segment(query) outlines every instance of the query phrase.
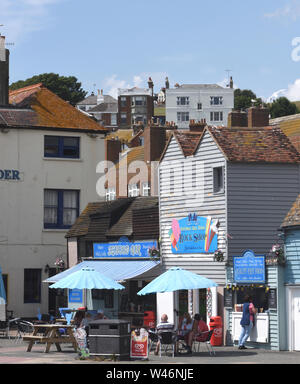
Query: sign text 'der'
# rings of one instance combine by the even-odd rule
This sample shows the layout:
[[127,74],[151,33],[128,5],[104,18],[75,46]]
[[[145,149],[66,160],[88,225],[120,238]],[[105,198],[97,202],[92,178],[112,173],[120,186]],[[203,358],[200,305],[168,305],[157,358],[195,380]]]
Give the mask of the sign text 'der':
[[0,169],[0,180],[20,180],[20,172],[18,170]]

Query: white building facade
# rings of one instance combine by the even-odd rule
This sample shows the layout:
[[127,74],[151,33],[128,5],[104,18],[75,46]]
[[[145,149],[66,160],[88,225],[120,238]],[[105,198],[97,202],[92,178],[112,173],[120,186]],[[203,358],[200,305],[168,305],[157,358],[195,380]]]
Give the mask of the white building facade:
[[179,129],[188,129],[191,120],[198,121],[205,119],[207,124],[219,126],[227,126],[228,113],[231,112],[234,106],[234,91],[233,87],[224,88],[216,84],[184,84],[171,89],[166,89],[166,122],[175,122]]

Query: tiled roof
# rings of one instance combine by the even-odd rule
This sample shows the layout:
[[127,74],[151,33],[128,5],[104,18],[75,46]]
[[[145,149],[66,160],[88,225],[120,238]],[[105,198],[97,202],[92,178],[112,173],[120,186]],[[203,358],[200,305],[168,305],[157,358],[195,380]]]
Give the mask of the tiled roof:
[[300,162],[300,155],[284,133],[279,128],[275,127],[249,128],[239,128],[239,129],[220,127],[209,127],[208,129],[229,161],[236,162],[256,162],[279,163],[291,163]]
[[[114,238],[118,238],[122,236],[135,237],[134,220],[138,221],[139,227],[137,231],[139,236],[145,239],[154,239],[159,237],[158,206],[158,197],[136,197],[134,198],[124,198],[106,202],[89,203],[77,219],[73,226],[66,235],[67,238],[72,237],[79,237],[83,236],[87,240],[94,240],[106,242]],[[144,210],[148,210],[149,215],[144,215]],[[137,218],[135,215],[136,211],[138,214]]]
[[270,120],[270,125],[279,125],[280,128],[289,139],[299,152],[300,150],[300,114],[294,114],[296,115],[291,115],[277,118],[273,119]]
[[[0,108],[0,120],[5,120],[7,125],[43,127],[75,129],[80,130],[108,132],[105,128],[87,116],[43,86],[42,83],[33,85],[10,92],[9,96],[9,100],[13,107],[11,108]],[[6,120],[9,113],[11,116],[11,120]],[[19,109],[15,107],[20,107]]]
[[293,163],[300,162],[300,155],[285,134],[277,127],[247,128],[206,127],[202,133],[196,132],[174,131],[174,135],[184,155],[189,156],[195,153],[202,138],[205,132],[209,132],[214,139],[220,149],[229,161],[234,162],[255,162],[278,163]]
[[174,131],[174,135],[181,148],[183,152],[184,156],[188,156],[193,155],[197,148],[199,144],[201,137],[201,133],[195,132]]
[[281,223],[281,228],[283,228],[291,226],[300,226],[300,193],[292,206],[290,210],[286,216],[282,224]]

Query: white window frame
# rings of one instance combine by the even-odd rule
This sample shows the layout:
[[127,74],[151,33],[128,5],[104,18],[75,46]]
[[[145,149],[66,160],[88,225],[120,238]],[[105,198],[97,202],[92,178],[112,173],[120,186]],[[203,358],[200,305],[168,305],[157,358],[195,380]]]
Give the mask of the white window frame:
[[177,122],[189,122],[189,112],[177,112]]
[[111,201],[116,200],[116,189],[115,187],[111,187],[106,189],[106,201]]
[[224,166],[217,166],[212,168],[213,178],[213,190],[214,194],[217,194],[224,193],[225,189],[225,173],[224,175],[225,170]]
[[128,186],[128,197],[135,197],[140,196],[140,190],[137,184],[131,184],[129,185]]
[[220,106],[218,105],[223,105],[223,96],[210,96],[210,105],[215,105]]
[[184,106],[189,106],[189,96],[177,96],[177,105],[179,106],[183,105]]
[[150,196],[151,192],[151,187],[149,182],[143,182],[142,185],[142,196]]
[[223,121],[223,111],[211,111],[210,114],[210,121],[216,121],[218,122]]

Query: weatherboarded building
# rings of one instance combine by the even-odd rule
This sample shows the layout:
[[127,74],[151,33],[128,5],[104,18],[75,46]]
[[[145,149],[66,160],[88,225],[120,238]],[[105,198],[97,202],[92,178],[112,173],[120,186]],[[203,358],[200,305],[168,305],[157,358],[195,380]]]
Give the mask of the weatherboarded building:
[[[256,255],[266,254],[277,239],[277,231],[288,209],[299,193],[299,166],[300,156],[295,148],[279,128],[266,126],[267,110],[251,108],[245,121],[244,116],[230,116],[230,127],[199,127],[199,132],[174,132],[170,138],[161,159],[159,173],[161,246],[163,271],[176,265],[212,279],[219,284],[218,288],[205,294],[197,292],[188,295],[186,309],[195,313],[199,311],[208,318],[212,315],[219,315],[223,316],[224,332],[232,343],[231,315],[238,300],[234,292],[230,309],[226,303],[224,311],[224,287],[235,285],[233,263],[234,257],[243,255],[246,250],[250,250]],[[184,308],[180,295],[176,294],[164,301],[171,303],[170,310]],[[262,285],[268,285],[267,279]],[[204,305],[201,299],[206,301]]]

